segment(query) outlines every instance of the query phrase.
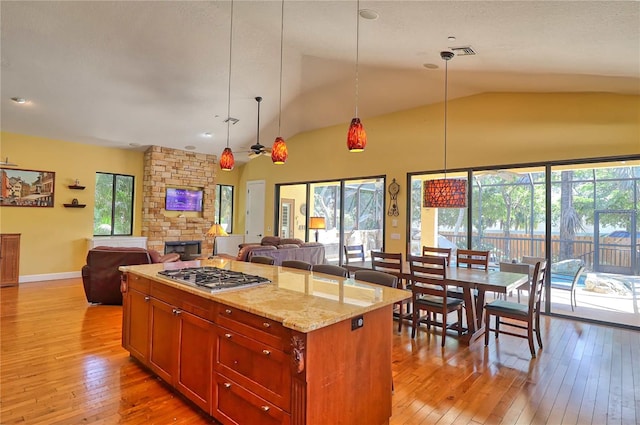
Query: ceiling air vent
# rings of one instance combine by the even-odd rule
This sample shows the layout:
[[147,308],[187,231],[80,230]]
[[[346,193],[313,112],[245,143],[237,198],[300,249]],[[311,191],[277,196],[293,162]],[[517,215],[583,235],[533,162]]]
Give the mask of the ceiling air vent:
[[469,46],[465,46],[463,47],[454,47],[450,49],[456,56],[476,55],[476,52]]

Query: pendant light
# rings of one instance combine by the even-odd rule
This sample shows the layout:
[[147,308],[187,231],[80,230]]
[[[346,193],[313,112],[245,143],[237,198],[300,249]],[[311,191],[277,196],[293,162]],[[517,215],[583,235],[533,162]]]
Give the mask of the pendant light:
[[273,164],[280,165],[284,164],[288,157],[288,150],[285,142],[281,135],[281,121],[282,99],[282,84],[283,62],[283,39],[284,17],[284,0],[282,0],[281,7],[281,28],[280,51],[280,80],[279,82],[280,86],[279,105],[278,128],[278,136],[275,140],[272,147],[271,156]]
[[227,118],[225,121],[227,124],[227,135],[226,146],[220,158],[219,163],[220,168],[224,171],[229,171],[233,170],[235,162],[232,150],[229,146],[230,130],[230,124],[232,120],[230,114],[230,103],[231,81],[232,50],[233,24],[233,0],[231,0],[230,20],[229,55],[228,91],[228,101]]
[[444,111],[444,179],[428,180],[424,182],[424,187],[423,206],[429,208],[465,208],[467,204],[466,189],[467,191],[467,181],[464,179],[446,179],[447,132],[447,116],[448,84],[448,61],[453,58],[454,54],[448,51],[442,51],[440,54],[442,59],[445,60],[445,88]]
[[356,96],[355,109],[355,117],[353,118],[349,127],[347,139],[347,146],[350,152],[361,152],[366,148],[367,138],[365,130],[358,116],[358,83],[359,49],[359,23],[360,19],[359,14],[359,0],[358,0],[356,7],[357,7],[356,14],[357,21],[356,28],[356,50],[355,83],[355,92]]

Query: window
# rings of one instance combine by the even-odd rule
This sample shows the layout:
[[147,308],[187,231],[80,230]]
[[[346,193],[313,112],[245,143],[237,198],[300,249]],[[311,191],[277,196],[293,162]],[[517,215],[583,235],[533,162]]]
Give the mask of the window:
[[227,233],[232,233],[233,209],[233,186],[227,185],[216,185],[215,218],[216,222],[220,224],[224,228]]
[[134,176],[98,172],[96,175],[95,196],[94,219],[94,228],[93,232],[94,236],[105,236],[128,235],[132,235],[133,220]]

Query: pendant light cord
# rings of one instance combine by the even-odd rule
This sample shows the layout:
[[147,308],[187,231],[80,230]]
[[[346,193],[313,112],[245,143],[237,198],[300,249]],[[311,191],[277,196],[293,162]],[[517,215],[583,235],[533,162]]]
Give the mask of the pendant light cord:
[[359,79],[359,0],[357,2],[356,20],[357,18],[356,29],[356,50],[355,83],[355,92],[356,98],[355,113],[355,117],[358,118],[358,101],[359,89],[358,85]]
[[281,124],[282,102],[282,85],[283,63],[283,40],[284,18],[284,0],[282,0],[281,9],[281,27],[280,50],[280,79],[279,84],[280,88],[279,99],[279,105],[278,126],[278,136],[281,136]]
[[446,180],[447,168],[447,126],[448,92],[448,60],[445,60],[445,86],[444,119],[444,177]]
[[232,52],[233,22],[233,9],[234,4],[233,0],[231,0],[231,9],[230,14],[231,12],[230,25],[230,36],[229,59],[228,87],[228,98],[227,121],[227,136],[226,147],[229,148],[230,130],[230,105],[231,83],[232,56]]

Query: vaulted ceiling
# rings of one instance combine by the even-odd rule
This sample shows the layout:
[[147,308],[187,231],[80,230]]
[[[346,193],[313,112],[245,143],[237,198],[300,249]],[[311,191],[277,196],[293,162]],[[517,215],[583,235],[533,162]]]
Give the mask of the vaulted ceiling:
[[[359,18],[359,34],[357,38],[358,9],[356,1],[285,1],[281,28],[281,1],[234,1],[233,6],[233,36],[230,44],[231,1],[148,2],[144,1],[94,1],[1,2],[1,124],[4,131],[128,149],[141,149],[150,144],[219,155],[227,142],[227,116],[240,120],[229,128],[229,140],[239,162],[247,161],[246,149],[256,141],[257,96],[262,96],[260,141],[269,147],[279,132],[286,138],[309,129],[346,123],[354,116],[356,93],[356,40],[359,62],[357,77],[359,113],[366,126],[366,118],[444,100],[444,64],[439,51],[471,46],[476,55],[457,55],[449,63],[449,99],[486,92],[603,92],[640,94],[640,2],[628,1],[360,1],[359,9],[376,12],[377,19]],[[281,29],[283,36],[282,71],[280,75]],[[13,103],[12,97],[25,98],[26,104]],[[280,76],[282,81],[280,116]]]

